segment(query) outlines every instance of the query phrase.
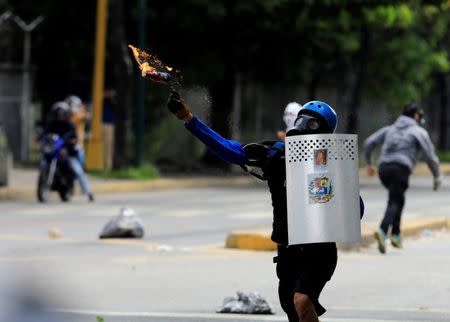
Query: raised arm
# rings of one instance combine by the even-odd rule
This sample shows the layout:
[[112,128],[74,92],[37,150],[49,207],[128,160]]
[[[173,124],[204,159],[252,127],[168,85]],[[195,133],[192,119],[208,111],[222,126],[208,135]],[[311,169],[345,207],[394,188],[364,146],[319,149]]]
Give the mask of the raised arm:
[[427,164],[432,173],[434,178],[433,185],[433,190],[437,190],[440,187],[441,183],[439,164],[439,160],[436,154],[434,146],[431,140],[427,131],[420,127],[420,131],[417,136],[417,140],[423,152],[424,157]]
[[365,140],[364,145],[364,155],[367,166],[372,164],[371,157],[372,152],[375,148],[383,143],[385,139],[386,134],[389,128],[389,126],[380,129],[371,135]]
[[169,110],[178,118],[184,121],[187,129],[209,149],[220,158],[228,162],[239,165],[244,165],[248,160],[241,144],[235,141],[226,139],[210,128],[204,123],[196,117],[192,115],[188,106],[177,92],[173,91],[169,97],[168,106]]

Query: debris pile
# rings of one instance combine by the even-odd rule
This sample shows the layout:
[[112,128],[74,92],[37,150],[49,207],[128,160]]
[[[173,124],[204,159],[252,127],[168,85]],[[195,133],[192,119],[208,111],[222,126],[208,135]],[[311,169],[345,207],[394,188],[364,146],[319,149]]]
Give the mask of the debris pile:
[[237,290],[237,297],[228,297],[224,299],[223,306],[216,310],[217,313],[228,313],[251,314],[273,314],[272,310],[270,306],[266,300],[260,295],[256,292],[245,293]]

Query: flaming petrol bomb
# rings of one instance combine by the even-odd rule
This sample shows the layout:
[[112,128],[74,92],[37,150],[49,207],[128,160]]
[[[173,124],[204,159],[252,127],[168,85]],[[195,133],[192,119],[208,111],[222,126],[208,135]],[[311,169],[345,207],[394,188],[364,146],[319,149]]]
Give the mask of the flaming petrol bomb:
[[179,84],[179,71],[174,70],[173,67],[165,66],[160,59],[136,47],[129,45],[129,47],[132,51],[134,57],[140,68],[142,77],[146,78],[159,83],[168,84],[172,87]]

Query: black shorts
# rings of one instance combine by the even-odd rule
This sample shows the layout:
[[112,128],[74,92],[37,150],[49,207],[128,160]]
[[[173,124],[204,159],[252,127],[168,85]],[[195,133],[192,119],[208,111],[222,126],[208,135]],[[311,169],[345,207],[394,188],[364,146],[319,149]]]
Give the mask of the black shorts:
[[318,300],[320,294],[327,281],[331,279],[337,263],[337,249],[335,243],[319,243],[315,244],[294,245],[288,247],[278,246],[278,255],[276,259],[277,265],[276,269],[279,280],[279,293],[281,306],[288,315],[296,314],[293,302],[294,293],[297,292],[308,295],[308,296],[315,306],[316,313],[320,316],[326,311],[320,304]]

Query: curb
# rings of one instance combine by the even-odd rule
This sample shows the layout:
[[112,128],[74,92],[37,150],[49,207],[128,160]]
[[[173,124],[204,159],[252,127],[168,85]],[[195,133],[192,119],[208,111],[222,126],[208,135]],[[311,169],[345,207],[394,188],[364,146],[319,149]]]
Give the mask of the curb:
[[6,188],[0,188],[0,201],[3,200],[7,200],[12,199],[12,195],[10,189]]
[[271,251],[277,249],[277,244],[272,241],[270,237],[270,231],[266,230],[262,231],[257,231],[253,232],[247,231],[236,231],[229,233],[226,239],[225,247],[246,250],[254,250]]
[[[265,230],[251,231],[233,231],[228,234],[225,244],[225,248],[231,248],[245,250],[271,251],[276,250],[277,246],[270,238],[270,229]],[[402,237],[411,237],[419,235],[423,229],[437,230],[442,229],[450,229],[450,217],[434,217],[430,218],[420,218],[407,221],[402,225]],[[373,236],[373,233],[378,226],[374,223],[362,224],[361,242],[349,244],[343,243],[338,243],[338,248],[344,250],[357,249],[361,247],[366,247],[376,242]]]
[[[243,176],[217,177],[205,177],[183,178],[163,178],[151,180],[140,181],[122,180],[114,180],[102,182],[95,182],[95,180],[91,180],[91,190],[96,194],[124,193],[129,192],[142,192],[157,191],[171,189],[196,188],[215,187],[248,187],[262,185],[257,180],[249,176],[241,175]],[[32,199],[36,198],[35,186],[20,189],[8,188],[0,188],[0,200],[28,199]],[[78,190],[79,188],[77,183],[75,183],[76,196],[79,194]]]
[[202,187],[223,187],[227,186],[232,187],[245,187],[257,185],[259,183],[254,179],[247,176],[238,176],[234,177],[228,177],[224,178],[216,177],[177,178],[167,178],[144,181],[125,181],[123,182],[117,181],[106,183],[93,183],[91,186],[94,193],[105,193],[149,191],[156,190]]
[[[101,181],[89,176],[92,191],[96,194],[135,192],[143,192],[168,189],[201,187],[240,187],[265,186],[265,184],[251,176],[242,174],[240,175],[226,177],[208,176],[197,176],[193,178],[162,178],[151,180],[138,181],[128,180],[120,180],[114,179]],[[27,199],[36,199],[36,188],[33,183],[32,186],[0,188],[0,200]],[[425,163],[418,163],[415,168],[413,174],[419,176],[432,174]],[[444,163],[440,165],[442,175],[450,173],[450,163]],[[364,168],[360,168],[360,178],[367,178]]]
[[[413,176],[430,176],[430,180],[432,178],[432,174],[426,163],[422,162],[418,162],[415,166],[412,173]],[[444,175],[450,175],[450,163],[441,163],[439,167],[440,167],[441,176]],[[361,178],[366,178],[369,176],[366,174],[366,170],[365,167],[360,167],[359,172],[360,179]],[[378,177],[377,173],[374,177]],[[378,170],[378,168],[376,165],[376,169]]]

